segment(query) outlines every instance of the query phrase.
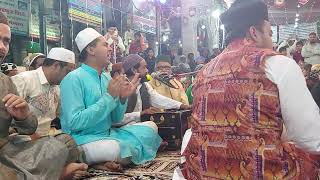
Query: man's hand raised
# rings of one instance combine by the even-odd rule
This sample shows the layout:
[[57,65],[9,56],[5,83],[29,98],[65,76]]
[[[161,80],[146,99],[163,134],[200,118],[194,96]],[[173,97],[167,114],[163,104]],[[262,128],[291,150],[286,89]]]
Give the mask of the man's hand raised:
[[12,94],[7,94],[2,100],[5,105],[7,112],[16,119],[16,120],[21,121],[25,120],[30,114],[28,103],[22,98],[16,95]]
[[161,112],[161,110],[157,108],[153,107],[149,107],[151,108],[145,109],[145,110],[141,112],[141,116],[146,115],[151,115],[156,113]]
[[113,98],[114,96],[114,98],[119,96],[120,95],[120,91],[122,84],[122,80],[120,79],[122,79],[121,75],[117,75],[119,76],[116,76],[110,80],[108,87],[108,92]]
[[130,96],[135,93],[136,93],[136,89],[140,83],[140,79],[139,76],[140,76],[139,74],[135,74],[134,78],[131,81],[131,82],[124,76],[123,75],[122,82],[122,88],[120,90],[120,98],[124,99]]

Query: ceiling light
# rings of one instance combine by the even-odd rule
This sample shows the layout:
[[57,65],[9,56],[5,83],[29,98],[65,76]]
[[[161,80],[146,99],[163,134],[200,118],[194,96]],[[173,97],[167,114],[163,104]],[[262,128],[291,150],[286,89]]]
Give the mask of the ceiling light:
[[220,14],[221,14],[220,10],[216,10],[212,12],[212,16],[215,18],[219,18]]

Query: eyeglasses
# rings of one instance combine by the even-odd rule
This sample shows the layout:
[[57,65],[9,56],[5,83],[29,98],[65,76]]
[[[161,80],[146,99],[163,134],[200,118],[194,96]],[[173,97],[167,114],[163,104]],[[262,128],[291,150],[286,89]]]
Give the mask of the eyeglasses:
[[172,66],[157,66],[157,69],[161,70],[160,69],[162,70],[163,69],[167,70],[172,68],[170,67]]

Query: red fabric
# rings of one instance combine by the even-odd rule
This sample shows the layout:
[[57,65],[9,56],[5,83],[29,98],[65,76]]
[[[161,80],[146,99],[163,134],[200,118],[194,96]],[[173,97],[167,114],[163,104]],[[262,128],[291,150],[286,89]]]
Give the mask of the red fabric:
[[142,50],[140,43],[134,42],[132,43],[131,44],[129,49],[129,53],[132,54],[136,54],[143,51]]
[[302,61],[303,63],[304,59],[302,56],[301,52],[295,51],[293,54],[293,59],[298,63],[300,63]]
[[193,92],[194,98],[192,119],[191,123],[192,129],[192,135],[183,155],[187,158],[183,169],[185,177],[192,180],[215,179],[316,179],[318,175],[318,170],[319,164],[310,157],[310,155],[298,149],[294,145],[280,141],[284,123],[281,114],[278,86],[269,80],[265,72],[265,57],[277,55],[272,50],[257,48],[253,42],[245,40],[238,40],[231,43],[222,54],[206,65],[199,73],[193,87]]

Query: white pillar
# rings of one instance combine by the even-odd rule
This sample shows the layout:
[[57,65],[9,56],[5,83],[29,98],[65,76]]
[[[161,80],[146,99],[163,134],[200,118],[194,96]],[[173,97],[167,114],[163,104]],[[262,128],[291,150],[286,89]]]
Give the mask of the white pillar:
[[201,0],[181,0],[181,5],[182,21],[181,19],[182,27],[182,37],[183,53],[186,54],[192,52],[196,54],[197,52],[197,24],[198,20],[197,13],[195,16],[191,17],[190,17],[189,13],[191,8],[197,8],[198,5],[199,7],[199,1],[203,1]]
[[[209,0],[181,0],[182,25],[182,35],[183,53],[186,54],[192,52],[196,54],[197,54],[197,25],[200,19],[201,20],[205,20],[205,24],[207,29],[209,41],[209,47],[210,51],[214,48],[220,47],[219,46],[219,25],[218,21],[220,21],[216,18],[212,17],[212,11],[207,14],[200,14],[200,9],[205,7],[210,8],[214,7],[213,1]],[[189,13],[191,8],[197,8],[195,16],[191,17]]]
[[215,48],[219,48],[219,29],[220,31],[219,23],[219,19],[215,18],[212,17],[210,20],[210,30],[211,30],[209,38],[210,41],[209,46],[211,49]]

